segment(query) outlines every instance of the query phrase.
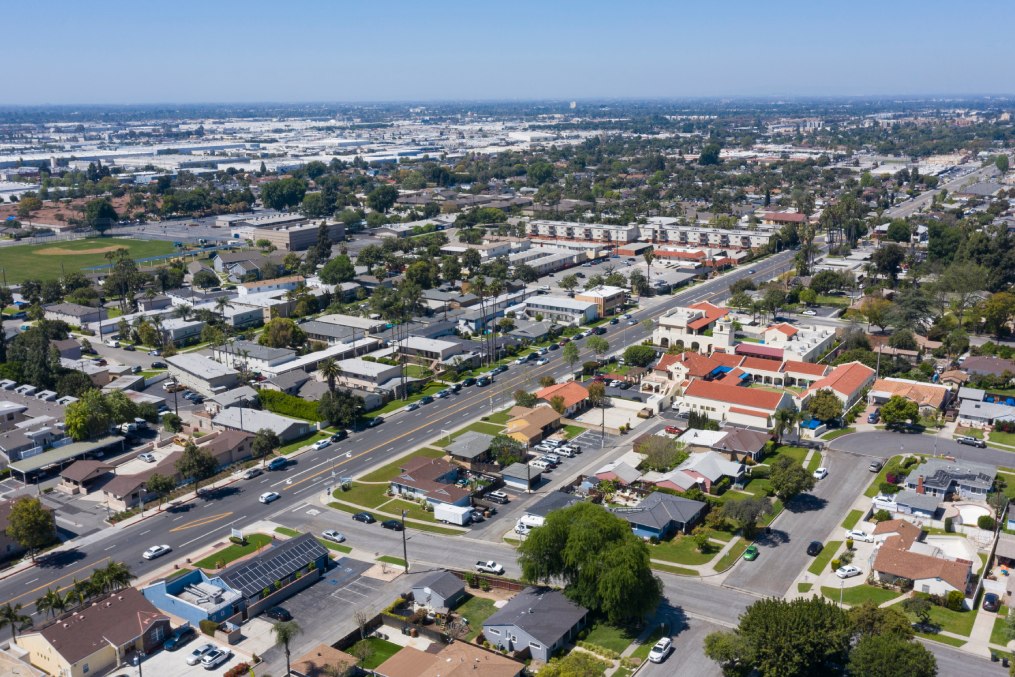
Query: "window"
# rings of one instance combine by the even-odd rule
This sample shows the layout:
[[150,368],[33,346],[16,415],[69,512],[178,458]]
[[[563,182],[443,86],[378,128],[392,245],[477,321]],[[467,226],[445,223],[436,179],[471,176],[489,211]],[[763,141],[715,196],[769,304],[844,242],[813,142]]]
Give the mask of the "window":
[[501,634],[499,630],[491,628],[487,632],[490,634],[499,636]]
[[541,645],[535,642],[529,642],[529,647],[533,649],[540,650],[542,649]]
[[83,665],[82,670],[83,673],[86,674],[88,673],[90,669],[88,664],[87,663]]

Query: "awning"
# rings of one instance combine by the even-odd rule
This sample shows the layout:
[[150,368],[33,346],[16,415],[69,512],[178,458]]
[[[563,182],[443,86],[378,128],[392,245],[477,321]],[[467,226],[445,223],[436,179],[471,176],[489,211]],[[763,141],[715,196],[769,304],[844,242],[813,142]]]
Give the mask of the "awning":
[[93,441],[77,442],[67,444],[10,464],[11,471],[23,475],[35,472],[47,467],[56,466],[89,454],[94,453],[123,442],[124,438],[110,435]]

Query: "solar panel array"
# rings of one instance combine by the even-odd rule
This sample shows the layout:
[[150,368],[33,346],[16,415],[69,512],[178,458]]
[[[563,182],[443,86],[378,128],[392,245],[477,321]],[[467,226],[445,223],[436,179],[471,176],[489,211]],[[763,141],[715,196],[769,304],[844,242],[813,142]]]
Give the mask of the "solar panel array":
[[245,597],[251,597],[267,588],[272,587],[276,581],[283,580],[309,563],[327,555],[327,551],[312,534],[306,534],[274,547],[264,554],[230,568],[221,573],[221,577],[232,587],[241,591]]

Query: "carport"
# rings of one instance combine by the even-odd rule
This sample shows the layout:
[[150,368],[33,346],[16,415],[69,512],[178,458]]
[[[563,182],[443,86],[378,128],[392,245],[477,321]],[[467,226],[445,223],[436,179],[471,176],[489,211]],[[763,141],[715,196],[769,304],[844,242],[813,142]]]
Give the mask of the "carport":
[[101,452],[116,445],[120,445],[120,451],[123,451],[124,437],[109,435],[94,441],[71,443],[42,452],[10,464],[9,467],[13,476],[20,475],[21,481],[26,484],[30,475],[53,469],[61,469],[73,462],[93,455],[101,456]]

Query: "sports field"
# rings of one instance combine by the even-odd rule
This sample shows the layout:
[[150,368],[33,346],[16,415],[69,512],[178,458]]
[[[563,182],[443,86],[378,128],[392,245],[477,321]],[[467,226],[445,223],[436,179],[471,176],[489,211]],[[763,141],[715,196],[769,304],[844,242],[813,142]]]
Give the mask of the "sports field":
[[174,248],[171,242],[154,240],[138,240],[118,238],[96,238],[82,240],[60,241],[45,244],[0,246],[0,267],[3,271],[9,284],[29,279],[44,280],[58,278],[65,272],[82,271],[85,267],[106,264],[105,253],[121,248],[129,249],[132,258],[138,259],[172,253]]

